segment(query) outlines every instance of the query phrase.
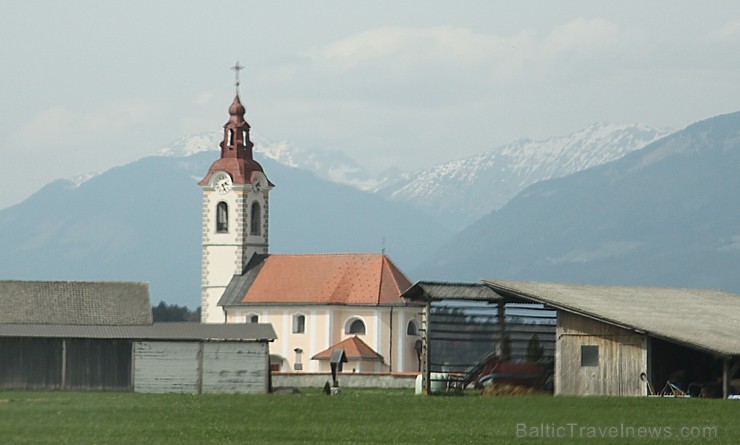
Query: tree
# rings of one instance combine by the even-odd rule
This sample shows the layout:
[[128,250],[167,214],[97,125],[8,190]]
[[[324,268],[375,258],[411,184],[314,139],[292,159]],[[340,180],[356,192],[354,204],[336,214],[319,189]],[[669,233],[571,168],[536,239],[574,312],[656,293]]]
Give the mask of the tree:
[[200,320],[200,307],[199,307],[192,311],[187,306],[169,305],[162,300],[158,305],[152,307],[153,320],[156,322],[191,322]]

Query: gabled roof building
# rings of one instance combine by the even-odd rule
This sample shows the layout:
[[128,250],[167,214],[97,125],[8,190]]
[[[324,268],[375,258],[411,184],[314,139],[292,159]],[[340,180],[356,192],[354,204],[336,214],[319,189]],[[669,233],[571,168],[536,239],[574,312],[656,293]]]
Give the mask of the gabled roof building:
[[237,325],[188,323],[153,323],[147,283],[123,282],[46,281],[0,281],[0,389],[62,390],[104,390],[150,392],[178,392],[197,393],[208,392],[249,393],[269,391],[269,343],[276,337],[272,327],[266,324]]

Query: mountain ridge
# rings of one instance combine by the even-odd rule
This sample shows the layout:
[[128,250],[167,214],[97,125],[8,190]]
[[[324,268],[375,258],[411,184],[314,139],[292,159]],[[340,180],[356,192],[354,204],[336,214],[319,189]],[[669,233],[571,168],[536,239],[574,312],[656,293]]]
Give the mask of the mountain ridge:
[[373,190],[394,201],[412,202],[416,206],[446,220],[452,229],[461,229],[487,213],[500,208],[521,190],[536,182],[556,177],[560,177],[616,159],[671,133],[670,129],[657,129],[638,124],[631,125],[596,123],[568,135],[553,137],[541,140],[522,139],[480,154],[446,162],[417,172],[404,174],[399,177],[388,179]]
[[[164,300],[171,303],[195,307],[200,305],[202,193],[197,183],[219,155],[216,151],[197,153],[187,157],[147,157],[126,165],[113,168],[78,185],[68,180],[53,181],[23,202],[0,211],[0,248],[5,254],[0,257],[0,279],[145,281],[150,283],[152,301]],[[377,196],[317,178],[312,173],[288,167],[267,158],[259,160],[277,187],[270,194],[270,252],[278,253],[380,252],[385,238],[389,255],[398,266],[407,271],[451,234],[425,215],[405,204],[388,202]],[[424,233],[435,233],[438,241],[427,239]]]
[[677,287],[709,287],[740,293],[740,282],[736,268],[740,261],[740,209],[735,197],[740,181],[737,172],[740,167],[740,112],[703,120],[614,161],[566,176],[533,184],[500,209],[484,217],[456,236],[416,270],[415,274],[453,280],[475,280],[485,277],[540,281],[567,281],[588,284],[622,284]]

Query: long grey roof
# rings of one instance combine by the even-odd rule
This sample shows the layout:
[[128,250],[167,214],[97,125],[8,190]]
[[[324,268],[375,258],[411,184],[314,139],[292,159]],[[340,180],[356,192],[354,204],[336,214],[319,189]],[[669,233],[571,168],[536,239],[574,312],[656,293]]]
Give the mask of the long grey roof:
[[243,341],[275,341],[276,335],[271,324],[246,323],[242,324],[209,324],[178,322],[167,322],[148,325],[63,325],[41,324],[0,324],[0,337],[32,337],[55,338],[123,339],[138,340],[220,340]]
[[26,323],[82,325],[128,325],[152,323],[152,313],[149,298],[148,284],[137,282],[95,282],[73,281],[0,281],[0,323]]
[[578,314],[700,349],[722,355],[740,355],[740,295],[715,290],[613,286],[603,286],[572,284],[494,280],[482,280],[493,289],[505,296],[510,294]]
[[452,299],[457,300],[470,300],[496,302],[503,298],[487,286],[479,283],[462,283],[442,282],[420,281],[404,292],[400,297],[413,301],[431,301],[448,300]]

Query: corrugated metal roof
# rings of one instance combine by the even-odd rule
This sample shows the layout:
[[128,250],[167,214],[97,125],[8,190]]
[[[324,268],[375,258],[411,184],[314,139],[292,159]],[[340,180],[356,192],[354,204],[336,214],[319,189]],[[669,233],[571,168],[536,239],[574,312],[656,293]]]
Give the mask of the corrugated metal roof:
[[244,274],[233,277],[219,302],[220,305],[259,304],[319,304],[380,305],[403,304],[399,294],[412,285],[407,278],[386,256],[379,254],[339,254],[283,255],[255,255]]
[[0,281],[0,323],[25,323],[79,325],[131,325],[152,323],[152,314],[147,283],[127,282],[42,281]]
[[230,340],[234,341],[263,340],[271,341],[276,339],[276,335],[271,324],[246,323],[242,324],[217,324],[183,323],[170,322],[168,323],[157,323],[150,325],[130,325],[126,326],[118,325],[63,325],[41,324],[0,324],[0,337],[34,337],[57,338],[72,338],[154,340]]
[[723,355],[740,355],[740,295],[715,290],[588,285],[496,280],[483,280],[486,284],[503,295],[512,294],[557,308],[614,324]]
[[414,301],[464,300],[486,301],[495,302],[500,301],[504,299],[489,287],[479,283],[460,283],[442,282],[420,281],[403,293],[401,297]]

